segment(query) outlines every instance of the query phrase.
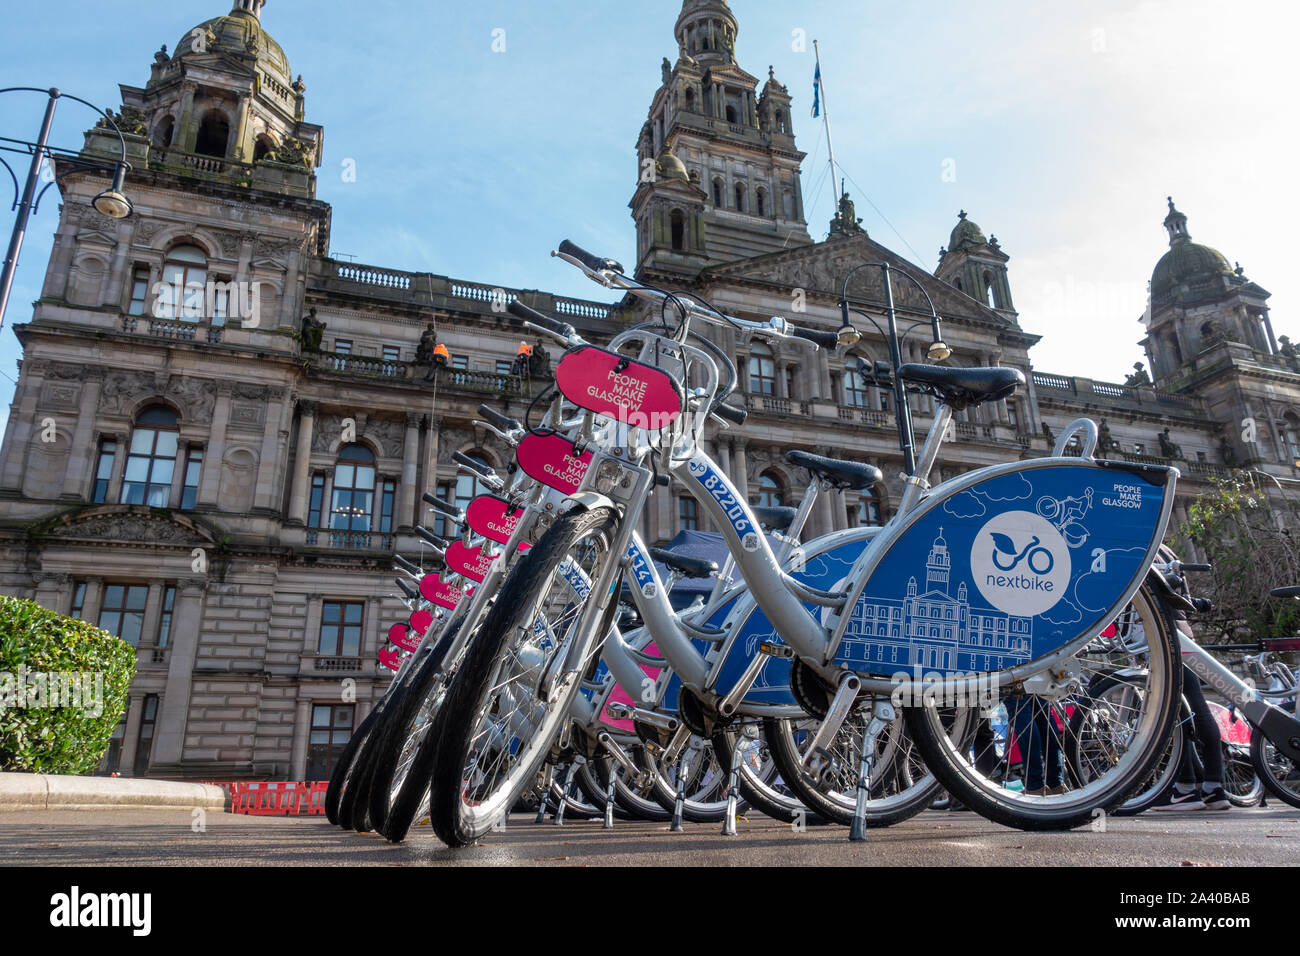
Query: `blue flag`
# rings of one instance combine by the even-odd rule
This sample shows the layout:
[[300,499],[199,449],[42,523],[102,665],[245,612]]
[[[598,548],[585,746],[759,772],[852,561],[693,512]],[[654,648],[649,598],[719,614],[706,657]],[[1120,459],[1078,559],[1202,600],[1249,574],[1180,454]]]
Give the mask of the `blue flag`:
[[814,83],[814,100],[812,108],[812,115],[815,119],[820,116],[820,97],[821,79],[820,66],[818,62],[815,70]]

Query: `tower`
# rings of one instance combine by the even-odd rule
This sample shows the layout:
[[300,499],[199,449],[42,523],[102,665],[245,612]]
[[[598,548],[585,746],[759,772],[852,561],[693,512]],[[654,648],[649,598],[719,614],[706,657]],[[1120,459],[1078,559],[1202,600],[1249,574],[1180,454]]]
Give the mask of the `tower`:
[[951,556],[940,528],[940,534],[935,540],[929,553],[926,566],[927,571],[926,592],[938,590],[947,595],[948,590]]
[[637,144],[638,184],[630,205],[637,230],[638,269],[692,276],[706,266],[735,261],[810,243],[803,211],[799,175],[803,154],[795,148],[788,89],[776,80],[772,69],[760,92],[758,79],[741,69],[734,56],[738,24],[725,0],[685,0],[674,30],[678,45],[677,62],[662,61],[662,83],[655,94]]
[[959,213],[959,221],[952,231],[948,247],[940,250],[941,260],[934,275],[1015,322],[1018,314],[1013,307],[1007,272],[1008,255],[1002,251],[996,237],[986,238],[980,227],[962,209]]

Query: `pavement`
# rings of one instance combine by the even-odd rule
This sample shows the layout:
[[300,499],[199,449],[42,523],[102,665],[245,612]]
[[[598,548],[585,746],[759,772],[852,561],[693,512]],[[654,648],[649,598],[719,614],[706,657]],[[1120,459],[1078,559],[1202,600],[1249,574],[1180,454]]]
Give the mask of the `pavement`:
[[532,815],[515,814],[504,831],[492,833],[478,846],[452,851],[440,844],[427,825],[415,828],[405,844],[393,845],[375,835],[346,832],[330,825],[323,817],[261,817],[200,810],[18,811],[0,812],[0,865],[291,866],[623,866],[984,865],[1009,866],[1290,866],[1300,853],[1300,810],[1270,807],[1222,812],[1193,811],[1108,819],[1104,833],[1086,829],[1064,833],[1030,833],[1004,828],[968,812],[928,811],[892,828],[870,831],[867,843],[849,844],[844,827],[813,827],[801,832],[759,815],[740,822],[738,837],[722,837],[718,825],[686,824],[686,833],[669,833],[667,824],[618,821],[610,832],[597,820],[535,825]]
[[226,803],[226,793],[221,787],[194,783],[129,778],[0,772],[0,811],[29,810],[78,810],[117,809],[123,807],[146,808],[201,808],[220,811]]

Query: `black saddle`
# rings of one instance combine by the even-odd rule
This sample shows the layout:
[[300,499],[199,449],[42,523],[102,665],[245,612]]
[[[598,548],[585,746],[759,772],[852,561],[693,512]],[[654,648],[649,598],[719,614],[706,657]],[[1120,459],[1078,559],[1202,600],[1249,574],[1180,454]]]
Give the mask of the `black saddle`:
[[755,505],[752,509],[761,526],[773,532],[784,532],[790,527],[797,514],[797,508],[782,506],[760,507]]
[[957,410],[1008,397],[1026,381],[1019,369],[1004,367],[984,367],[962,368],[910,363],[900,366],[898,373],[903,380],[935,395],[944,403]]
[[883,477],[879,469],[869,464],[829,458],[802,451],[788,451],[785,459],[796,466],[807,468],[812,474],[839,489],[860,490],[870,487],[880,482]]
[[688,578],[702,578],[710,576],[718,571],[718,564],[710,559],[693,557],[655,547],[651,547],[650,551],[652,558]]
[[1270,590],[1270,595],[1275,597],[1286,598],[1300,598],[1300,586],[1285,586],[1276,588]]

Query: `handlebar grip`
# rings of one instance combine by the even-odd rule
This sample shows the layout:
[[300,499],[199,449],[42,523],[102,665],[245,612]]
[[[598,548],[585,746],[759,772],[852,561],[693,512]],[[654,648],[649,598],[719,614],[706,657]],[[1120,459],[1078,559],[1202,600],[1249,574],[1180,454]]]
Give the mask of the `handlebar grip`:
[[811,342],[821,347],[833,350],[839,345],[836,333],[791,326],[790,330],[792,335]]
[[744,409],[736,408],[723,404],[718,404],[710,412],[736,425],[743,425],[747,419],[748,415],[748,411]]
[[425,502],[441,513],[453,518],[458,518],[462,511],[452,503],[449,503],[428,493],[424,493],[422,497]]
[[414,600],[420,595],[413,589],[401,578],[394,578],[395,582],[399,588],[408,600]]
[[421,569],[406,559],[399,555],[394,555],[393,560],[395,566],[406,571],[414,576],[419,577],[422,573]]
[[548,317],[515,299],[508,304],[507,309],[511,314],[520,319],[548,329],[561,336],[567,335],[569,327],[564,323]]
[[485,404],[481,404],[478,408],[479,414],[502,431],[509,431],[523,428],[518,421],[495,410]]
[[[494,471],[491,467],[473,459],[461,452],[457,451],[452,454],[453,461],[473,471],[482,476],[487,477],[495,475]],[[428,496],[426,493],[426,500]]]
[[612,259],[599,257],[587,252],[566,238],[559,244],[558,251],[578,260],[594,271],[608,270],[622,274],[624,270],[620,263]]
[[1212,570],[1211,564],[1197,563],[1190,563],[1182,562],[1180,565],[1182,571],[1199,572],[1208,572]]

